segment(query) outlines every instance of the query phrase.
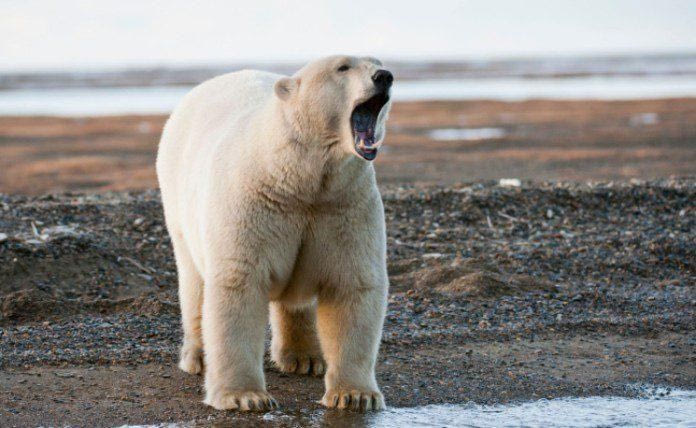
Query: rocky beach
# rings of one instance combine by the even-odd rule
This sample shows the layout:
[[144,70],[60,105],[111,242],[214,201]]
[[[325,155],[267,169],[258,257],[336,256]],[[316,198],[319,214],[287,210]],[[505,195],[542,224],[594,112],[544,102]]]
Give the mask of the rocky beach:
[[[478,181],[445,186],[384,184],[382,190],[387,218],[390,289],[389,305],[377,371],[388,405],[393,407],[472,402],[487,404],[569,396],[636,395],[634,383],[696,389],[696,246],[696,181],[690,177],[656,180],[568,182],[560,181]],[[202,405],[202,378],[181,373],[174,364],[180,339],[175,269],[170,242],[164,227],[158,191],[149,191],[0,196],[0,419],[3,426],[52,425],[99,426],[170,422],[256,424],[260,421],[279,426],[365,423],[364,415],[323,411],[318,403],[323,387],[322,379],[282,374],[266,363],[268,388],[282,406],[276,415],[241,415],[216,411]]]

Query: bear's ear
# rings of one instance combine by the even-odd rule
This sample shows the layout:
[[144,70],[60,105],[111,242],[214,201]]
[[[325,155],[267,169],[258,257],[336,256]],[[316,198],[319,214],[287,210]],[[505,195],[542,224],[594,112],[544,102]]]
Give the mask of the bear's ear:
[[276,95],[282,100],[287,100],[291,95],[296,90],[299,85],[299,79],[288,77],[284,77],[286,78],[282,78],[276,82],[274,87]]

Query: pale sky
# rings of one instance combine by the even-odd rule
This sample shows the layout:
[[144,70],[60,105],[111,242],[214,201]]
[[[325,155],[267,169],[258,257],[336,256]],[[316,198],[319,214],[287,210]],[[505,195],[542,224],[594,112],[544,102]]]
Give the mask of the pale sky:
[[228,63],[240,61],[298,61],[334,53],[369,54],[388,59],[458,59],[512,56],[588,54],[596,53],[696,52],[696,1],[680,0],[394,0],[299,1],[265,0],[188,1],[72,0],[0,0],[0,69],[9,70],[51,68],[68,69],[215,63]]

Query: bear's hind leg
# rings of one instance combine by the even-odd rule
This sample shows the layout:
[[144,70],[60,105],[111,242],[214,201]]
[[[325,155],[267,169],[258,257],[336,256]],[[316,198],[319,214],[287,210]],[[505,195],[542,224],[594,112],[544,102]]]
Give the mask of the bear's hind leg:
[[179,286],[179,296],[182,324],[184,335],[180,352],[179,369],[191,374],[200,374],[203,367],[203,350],[201,332],[201,311],[203,295],[203,281],[194,264],[180,234],[173,233],[172,238],[178,274]]
[[270,304],[271,312],[272,340],[271,347],[271,359],[282,372],[302,374],[311,374],[316,376],[323,375],[325,366],[316,330],[316,305],[295,309],[289,308],[278,301]]

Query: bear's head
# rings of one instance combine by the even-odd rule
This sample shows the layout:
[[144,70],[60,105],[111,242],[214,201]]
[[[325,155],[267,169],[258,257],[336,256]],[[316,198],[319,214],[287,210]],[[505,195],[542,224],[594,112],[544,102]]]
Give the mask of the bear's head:
[[304,67],[291,77],[281,78],[275,85],[275,93],[280,100],[286,120],[291,123],[297,139],[312,144],[319,144],[329,146],[337,145],[345,153],[355,154],[366,160],[371,161],[376,157],[379,146],[383,143],[386,133],[385,124],[391,105],[390,98],[393,75],[383,68],[380,61],[369,57],[333,56],[310,63]]

